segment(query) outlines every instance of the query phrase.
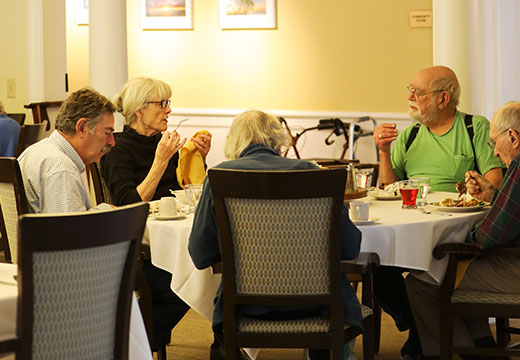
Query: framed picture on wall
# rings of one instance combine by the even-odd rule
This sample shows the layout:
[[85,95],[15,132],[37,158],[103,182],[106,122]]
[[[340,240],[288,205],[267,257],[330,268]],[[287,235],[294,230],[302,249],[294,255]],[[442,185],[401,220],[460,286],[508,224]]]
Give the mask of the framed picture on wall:
[[220,26],[223,29],[253,29],[276,28],[276,0],[219,0]]
[[76,24],[81,25],[88,25],[89,23],[89,0],[76,0],[75,3],[75,20]]
[[193,9],[192,0],[140,0],[141,6],[141,27],[144,29],[193,29]]

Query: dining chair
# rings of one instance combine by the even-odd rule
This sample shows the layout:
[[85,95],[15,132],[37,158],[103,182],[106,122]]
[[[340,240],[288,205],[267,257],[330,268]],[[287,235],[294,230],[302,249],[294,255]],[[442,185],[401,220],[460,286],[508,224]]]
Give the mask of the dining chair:
[[42,139],[44,136],[46,129],[47,123],[45,120],[43,123],[35,124],[26,124],[22,125],[19,136],[18,144],[16,152],[16,157],[18,157],[26,148]]
[[[441,359],[451,359],[453,354],[495,356],[505,357],[512,356],[520,356],[520,349],[508,347],[508,336],[513,330],[507,327],[508,318],[520,318],[520,294],[509,294],[459,289],[454,288],[458,261],[478,256],[512,256],[520,258],[520,247],[498,247],[483,250],[471,244],[459,243],[444,243],[436,246],[433,251],[434,258],[440,259],[448,255],[448,264],[445,276],[441,284],[439,301],[440,317],[440,349]],[[496,327],[498,348],[481,348],[457,347],[453,345],[453,318],[458,316],[465,317],[496,317]]]
[[15,350],[18,359],[83,359],[88,353],[88,358],[99,359],[128,359],[130,317],[137,255],[148,213],[148,203],[140,203],[106,211],[63,214],[24,214],[20,219],[18,266],[19,305],[16,339],[10,339],[0,346],[4,351]]
[[[144,272],[144,261],[151,259],[149,244],[142,243],[140,247],[137,260],[135,290],[138,302],[145,326],[151,349],[153,342],[153,306],[152,293]],[[104,203],[110,203],[110,197],[109,192],[99,171],[99,164],[95,162],[87,165],[87,167],[93,187],[97,204]],[[161,345],[157,351],[157,360],[167,360],[167,355],[166,346],[168,341]]]
[[16,121],[21,125],[23,125],[26,117],[26,114],[24,113],[7,113],[6,115],[10,118]]
[[[323,169],[291,171],[265,171],[210,169],[208,173],[220,237],[223,263],[214,265],[214,270],[223,269],[223,283],[224,339],[226,358],[238,359],[239,349],[244,347],[263,348],[330,348],[335,359],[343,359],[344,343],[362,334],[361,328],[344,324],[340,282],[341,272],[354,271],[353,264],[340,260],[340,225],[346,177],[344,169]],[[329,315],[286,321],[261,320],[240,315],[239,308],[247,305],[283,307],[299,307],[306,306],[327,308]],[[372,300],[363,295],[363,346],[364,359],[373,360],[373,320],[371,307]],[[367,272],[367,295],[371,287],[371,272]]]
[[0,211],[1,216],[0,225],[0,230],[2,237],[2,241],[4,245],[4,260],[7,262],[12,262],[16,263],[17,259],[18,219],[19,215],[29,213],[29,208],[25,192],[21,173],[17,159],[10,157],[0,157]]
[[[151,259],[150,246],[143,243],[139,252],[136,270],[136,278],[135,289],[139,305],[145,326],[150,346],[153,350],[153,305],[152,292],[144,271],[145,261],[149,261]],[[157,360],[167,360],[167,354],[166,347],[170,341],[166,340],[163,344],[160,345],[156,352],[157,354]]]
[[97,204],[103,203],[107,203],[112,204],[110,193],[105,183],[103,178],[100,173],[99,163],[94,162],[87,165],[87,169],[91,179]]

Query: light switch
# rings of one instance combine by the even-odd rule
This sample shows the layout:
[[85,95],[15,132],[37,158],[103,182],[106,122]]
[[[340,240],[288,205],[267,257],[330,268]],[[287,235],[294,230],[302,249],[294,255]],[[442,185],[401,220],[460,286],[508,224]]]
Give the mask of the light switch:
[[16,98],[16,79],[14,78],[7,78],[7,97],[10,98]]

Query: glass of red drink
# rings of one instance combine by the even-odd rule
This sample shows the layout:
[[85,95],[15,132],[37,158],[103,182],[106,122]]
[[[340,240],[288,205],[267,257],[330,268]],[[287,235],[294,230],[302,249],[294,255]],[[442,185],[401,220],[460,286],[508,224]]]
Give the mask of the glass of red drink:
[[399,189],[401,194],[402,200],[402,208],[413,209],[417,208],[416,201],[419,190],[419,183],[409,180],[400,180],[399,183]]

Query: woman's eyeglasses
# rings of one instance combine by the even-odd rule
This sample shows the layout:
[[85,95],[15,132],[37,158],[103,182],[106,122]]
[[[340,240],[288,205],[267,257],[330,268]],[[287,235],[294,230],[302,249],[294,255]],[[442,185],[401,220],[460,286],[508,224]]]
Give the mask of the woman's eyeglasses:
[[148,101],[147,104],[152,103],[156,104],[160,104],[161,108],[165,108],[171,104],[171,100],[169,98],[168,100],[152,101]]

